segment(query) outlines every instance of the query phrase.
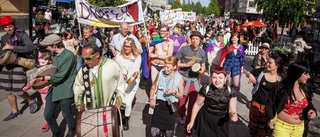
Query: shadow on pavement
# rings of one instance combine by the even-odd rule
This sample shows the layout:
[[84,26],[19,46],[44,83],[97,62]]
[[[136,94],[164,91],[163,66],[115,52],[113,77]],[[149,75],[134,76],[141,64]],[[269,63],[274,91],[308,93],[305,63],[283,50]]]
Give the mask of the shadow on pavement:
[[[40,110],[43,103],[41,97],[40,93],[38,92],[36,92],[31,95],[29,96],[33,99],[36,98],[37,99],[37,103],[38,107],[36,111],[35,112],[35,113],[39,111]],[[23,114],[24,112],[29,106],[29,102],[27,100],[23,100],[23,101],[19,103],[21,104],[25,103],[24,104],[20,110]]]
[[149,98],[150,96],[150,91],[152,84],[152,82],[151,77],[147,79],[142,76],[140,78],[139,88],[146,91],[146,93],[148,96]]
[[245,104],[248,109],[250,108],[250,100],[248,100],[248,99],[245,95],[240,92],[236,92],[238,102],[243,103],[241,104]]

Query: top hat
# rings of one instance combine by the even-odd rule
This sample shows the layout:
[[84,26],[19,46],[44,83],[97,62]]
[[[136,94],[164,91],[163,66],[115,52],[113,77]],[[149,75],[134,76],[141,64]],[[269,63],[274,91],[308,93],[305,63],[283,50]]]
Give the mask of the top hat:
[[0,19],[1,26],[5,26],[10,24],[15,23],[15,19],[14,21],[10,16],[4,16],[1,18]]

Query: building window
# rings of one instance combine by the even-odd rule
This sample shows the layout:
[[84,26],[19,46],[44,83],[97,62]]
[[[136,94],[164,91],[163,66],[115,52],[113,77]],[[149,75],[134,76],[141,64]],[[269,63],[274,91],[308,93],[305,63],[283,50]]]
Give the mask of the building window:
[[255,7],[255,5],[254,1],[250,1],[249,0],[248,7]]

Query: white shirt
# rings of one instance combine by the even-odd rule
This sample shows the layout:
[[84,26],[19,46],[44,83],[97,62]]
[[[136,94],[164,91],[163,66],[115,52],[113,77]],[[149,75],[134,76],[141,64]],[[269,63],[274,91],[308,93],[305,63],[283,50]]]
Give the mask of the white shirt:
[[118,54],[121,49],[125,40],[129,37],[133,39],[135,42],[136,47],[141,51],[142,51],[142,47],[139,41],[135,36],[131,34],[126,36],[127,37],[121,37],[123,36],[120,33],[116,34],[115,34],[112,39],[111,44],[111,48],[114,48],[117,52]]
[[52,13],[50,12],[45,12],[44,14],[46,19],[49,20],[53,19],[52,18]]

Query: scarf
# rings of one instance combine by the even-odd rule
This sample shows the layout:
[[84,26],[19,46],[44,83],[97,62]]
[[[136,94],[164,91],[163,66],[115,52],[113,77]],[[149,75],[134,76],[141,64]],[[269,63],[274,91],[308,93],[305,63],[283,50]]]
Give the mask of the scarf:
[[162,37],[158,35],[158,36],[155,37],[150,44],[151,47],[157,45],[159,43],[161,43],[165,41]]
[[10,45],[14,46],[18,46],[21,40],[19,38],[19,34],[20,32],[24,32],[25,31],[21,29],[17,29],[16,27],[14,34],[14,35],[10,41],[10,37],[8,34],[8,41]]

